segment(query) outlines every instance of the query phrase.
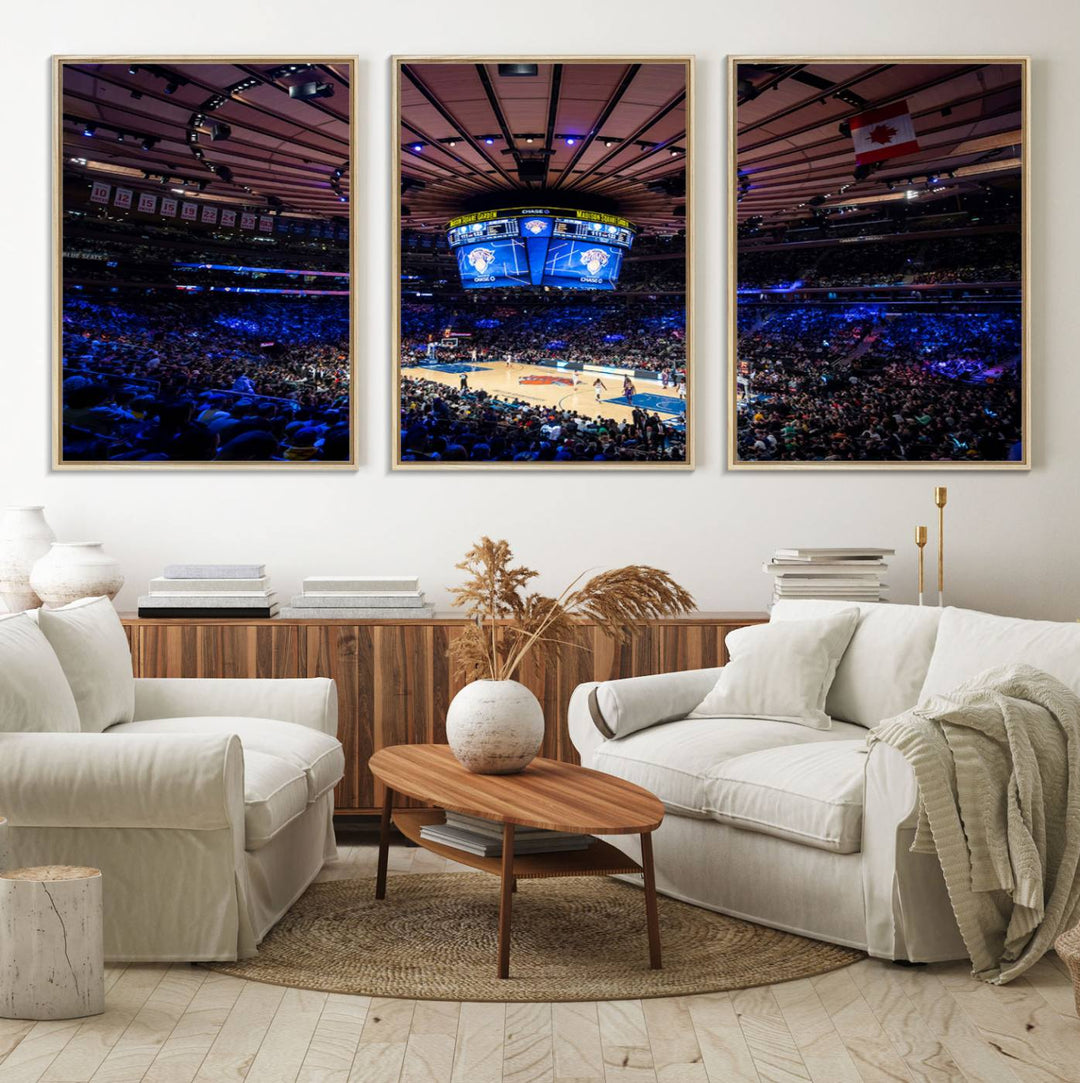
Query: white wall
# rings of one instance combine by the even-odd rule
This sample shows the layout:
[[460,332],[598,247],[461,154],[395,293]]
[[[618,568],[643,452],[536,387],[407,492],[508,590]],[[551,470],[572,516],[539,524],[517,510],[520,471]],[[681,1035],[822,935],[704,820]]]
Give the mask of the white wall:
[[[670,569],[708,609],[757,609],[765,605],[771,584],[758,567],[776,545],[895,545],[894,601],[913,596],[913,525],[933,522],[932,486],[949,484],[948,554],[951,602],[1001,612],[1064,619],[1080,616],[1080,308],[1078,179],[1080,175],[1080,6],[1073,0],[774,0],[721,4],[706,0],[546,0],[537,3],[416,0],[374,3],[229,0],[220,4],[54,1],[12,5],[5,17],[2,199],[0,439],[0,503],[42,502],[61,539],[103,539],[129,577],[118,603],[129,609],[148,578],[172,560],[265,559],[280,589],[291,594],[304,574],[346,571],[419,573],[434,599],[443,604],[461,552],[481,533],[510,538],[522,560],[544,572],[541,584],[553,590],[586,566],[642,561]],[[299,54],[358,53],[361,186],[356,198],[361,232],[359,397],[362,465],[357,474],[53,473],[49,470],[50,241],[50,54]],[[489,53],[697,54],[697,471],[683,474],[393,474],[388,470],[390,407],[390,54]],[[1032,148],[1034,469],[1029,473],[725,473],[722,437],[726,357],[725,58],[726,54],[1031,54],[1034,113]]]

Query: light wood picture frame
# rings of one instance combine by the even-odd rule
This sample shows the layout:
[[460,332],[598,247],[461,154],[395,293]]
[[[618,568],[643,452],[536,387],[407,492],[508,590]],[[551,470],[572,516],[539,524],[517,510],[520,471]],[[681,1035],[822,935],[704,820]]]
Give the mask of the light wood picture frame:
[[693,295],[693,59],[689,57],[465,56],[397,57],[392,61],[393,401],[391,457],[394,469],[583,470],[688,470],[694,466]]
[[727,467],[732,470],[1029,470],[1031,458],[1029,58],[1025,57],[879,57],[730,56],[729,61]]
[[352,470],[357,466],[357,224],[351,192],[357,175],[356,56],[68,56],[54,56],[53,191],[54,262],[53,469]]

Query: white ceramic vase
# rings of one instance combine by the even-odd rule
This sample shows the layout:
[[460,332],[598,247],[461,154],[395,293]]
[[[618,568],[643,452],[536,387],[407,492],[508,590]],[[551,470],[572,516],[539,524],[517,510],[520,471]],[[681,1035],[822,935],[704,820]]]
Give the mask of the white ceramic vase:
[[479,774],[509,774],[523,770],[536,756],[543,742],[545,725],[542,707],[534,695],[519,682],[507,680],[476,680],[464,687],[450,703],[446,718],[446,736],[453,755],[470,771]]
[[0,598],[9,611],[16,612],[39,607],[43,603],[30,585],[30,572],[37,560],[48,552],[56,536],[45,519],[42,506],[7,506],[0,515]]
[[119,561],[103,553],[103,542],[54,542],[47,554],[37,561],[32,570],[30,578],[31,586],[47,608],[56,608],[82,598],[103,596],[113,599],[124,583],[124,578],[119,569]]

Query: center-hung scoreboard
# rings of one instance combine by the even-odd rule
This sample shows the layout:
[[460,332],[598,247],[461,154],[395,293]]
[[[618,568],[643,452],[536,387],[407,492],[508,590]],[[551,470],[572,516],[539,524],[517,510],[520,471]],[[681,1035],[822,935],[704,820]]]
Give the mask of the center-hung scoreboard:
[[456,257],[462,286],[469,288],[544,286],[579,289],[613,290],[616,286],[624,254],[631,248],[636,231],[628,220],[614,215],[580,210],[534,208],[518,208],[505,210],[483,211],[457,217],[448,224],[449,247]]

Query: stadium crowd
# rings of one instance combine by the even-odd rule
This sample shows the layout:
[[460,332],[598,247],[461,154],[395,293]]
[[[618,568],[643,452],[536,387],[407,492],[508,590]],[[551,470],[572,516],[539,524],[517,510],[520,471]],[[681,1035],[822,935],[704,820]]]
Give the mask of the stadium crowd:
[[475,348],[480,359],[501,361],[508,357],[518,364],[553,364],[558,360],[653,370],[685,371],[685,312],[682,299],[628,295],[603,295],[590,291],[529,292],[526,297],[507,289],[463,292],[443,302],[408,301],[402,305],[401,363],[406,367],[420,363],[427,357],[429,340],[439,341],[448,330],[464,335],[455,349],[438,348],[439,361],[466,361]]
[[1004,461],[1019,457],[1022,428],[1018,362],[1021,337],[1019,319],[1003,311],[953,313],[909,312],[897,315],[869,306],[829,308],[800,306],[781,308],[763,306],[740,311],[738,455],[741,461]]
[[487,395],[484,391],[457,390],[427,379],[403,377],[401,381],[401,454],[403,461],[534,462],[685,462],[685,434],[681,425],[674,425],[647,411],[634,409],[632,420],[620,422],[520,400],[504,400]]
[[349,459],[349,311],[347,299],[216,297],[191,296],[169,303],[156,296],[150,304],[135,296],[107,300],[69,294],[64,301],[63,350],[64,455],[67,460],[202,461],[341,461]]

